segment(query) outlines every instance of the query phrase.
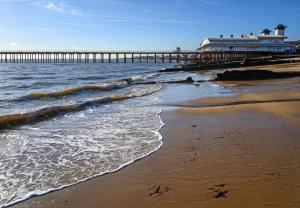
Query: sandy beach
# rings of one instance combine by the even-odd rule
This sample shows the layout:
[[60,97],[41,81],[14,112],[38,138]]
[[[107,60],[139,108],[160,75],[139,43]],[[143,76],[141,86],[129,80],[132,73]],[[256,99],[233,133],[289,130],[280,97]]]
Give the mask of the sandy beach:
[[[158,151],[115,173],[95,178],[71,187],[42,196],[34,198],[14,206],[19,208],[32,207],[52,207],[67,208],[86,207],[90,208],[103,207],[141,207],[145,208],[160,207],[223,207],[289,207],[293,208],[300,207],[300,84],[300,78],[291,78],[274,80],[218,82],[234,91],[237,95],[230,97],[195,99],[176,104],[178,108],[164,111],[161,116],[163,121],[167,124],[161,131],[164,141],[163,147]],[[282,65],[259,67],[255,68],[277,71],[300,71],[300,64],[287,64]]]

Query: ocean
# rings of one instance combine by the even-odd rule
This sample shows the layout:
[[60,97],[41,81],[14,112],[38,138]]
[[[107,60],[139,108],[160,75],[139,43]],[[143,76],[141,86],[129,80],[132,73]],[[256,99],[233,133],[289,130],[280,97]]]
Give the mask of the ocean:
[[170,64],[88,63],[82,64],[0,64],[0,208],[5,207],[28,198],[72,185],[89,179],[93,177],[116,171],[158,150],[163,144],[163,139],[159,132],[164,124],[160,117],[160,113],[171,102],[177,102],[182,95],[188,98],[188,93],[202,97],[220,95],[231,93],[228,89],[213,83],[205,83],[195,86],[191,85],[161,84],[149,84],[149,82],[183,80],[190,76],[197,80],[211,79],[209,76],[197,73],[180,72],[170,73],[158,72],[164,67],[170,67]]

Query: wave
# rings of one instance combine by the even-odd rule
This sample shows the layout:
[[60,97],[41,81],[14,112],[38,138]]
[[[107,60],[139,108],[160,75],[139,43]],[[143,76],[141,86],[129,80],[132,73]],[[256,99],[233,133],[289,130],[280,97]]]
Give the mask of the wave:
[[67,79],[69,80],[88,80],[86,81],[91,80],[102,80],[108,78],[104,76],[88,76],[86,77],[77,77]]
[[113,102],[121,101],[132,98],[144,96],[151,94],[158,91],[162,89],[162,85],[155,85],[151,86],[135,88],[128,93],[124,95],[118,96],[110,96],[102,98],[95,100],[88,101],[77,104],[62,106],[54,106],[43,108],[39,110],[33,112],[18,114],[0,116],[0,130],[4,130],[7,129],[26,124],[32,124],[51,119],[56,117],[65,115],[65,114],[78,112],[86,109],[90,107],[97,106]]
[[33,79],[36,77],[26,76],[28,77],[24,76],[22,77],[11,77],[15,80],[28,80]]
[[28,100],[32,100],[46,98],[60,98],[66,96],[80,93],[86,91],[101,91],[115,89],[124,87],[128,84],[125,82],[116,82],[114,83],[107,83],[99,85],[89,85],[71,88],[67,88],[60,90],[52,92],[37,92],[31,93],[28,95],[24,96],[20,98],[21,100],[25,99]]
[[46,191],[37,191],[28,193],[27,195],[20,199],[10,201],[5,204],[1,205],[0,203],[0,208],[4,208],[12,206],[25,201],[33,197],[42,196],[52,192],[64,189],[92,179],[96,177],[102,176],[108,174],[114,173],[134,163],[135,162],[147,157],[156,152],[163,146],[163,138],[161,134],[160,135],[160,131],[165,125],[165,124],[162,120],[160,114],[161,116],[162,111],[161,111],[156,115],[159,116],[160,123],[160,127],[154,132],[157,136],[159,145],[156,148],[149,152],[147,152],[139,157],[123,164],[113,170],[109,171],[105,171],[91,176],[81,180],[79,180],[73,183],[63,185],[57,188],[50,188]]
[[66,96],[72,95],[88,91],[104,91],[123,88],[126,87],[131,84],[138,81],[143,81],[156,75],[152,74],[149,74],[151,75],[143,76],[135,76],[118,80],[105,83],[103,83],[96,85],[88,85],[70,88],[67,88],[60,90],[52,92],[37,92],[31,93],[22,97],[18,98],[17,101],[22,100],[34,100],[46,98],[60,98]]

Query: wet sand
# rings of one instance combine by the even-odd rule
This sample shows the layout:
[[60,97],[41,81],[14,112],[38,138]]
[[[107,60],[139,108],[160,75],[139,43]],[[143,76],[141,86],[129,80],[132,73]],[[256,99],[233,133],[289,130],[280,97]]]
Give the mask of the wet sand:
[[[229,82],[219,83],[231,88],[236,92],[236,96],[230,97],[198,99],[178,104],[177,110],[167,110],[162,113],[162,119],[168,125],[160,131],[164,138],[164,146],[157,152],[115,173],[99,177],[77,185],[20,203],[14,207],[147,207],[246,207],[300,207],[300,78],[278,80],[243,82]],[[283,67],[277,67],[280,71]]]

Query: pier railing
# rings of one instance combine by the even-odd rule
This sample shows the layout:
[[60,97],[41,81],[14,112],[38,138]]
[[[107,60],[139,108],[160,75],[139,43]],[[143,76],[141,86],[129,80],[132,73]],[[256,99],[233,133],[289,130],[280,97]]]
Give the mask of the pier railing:
[[220,51],[216,52],[182,51],[110,51],[0,51],[0,63],[121,63],[119,62],[128,63],[174,63],[172,62],[181,63],[181,62],[188,63],[209,63],[230,60],[236,60],[248,58],[254,58],[262,56],[270,55],[270,53],[260,52],[224,52]]

